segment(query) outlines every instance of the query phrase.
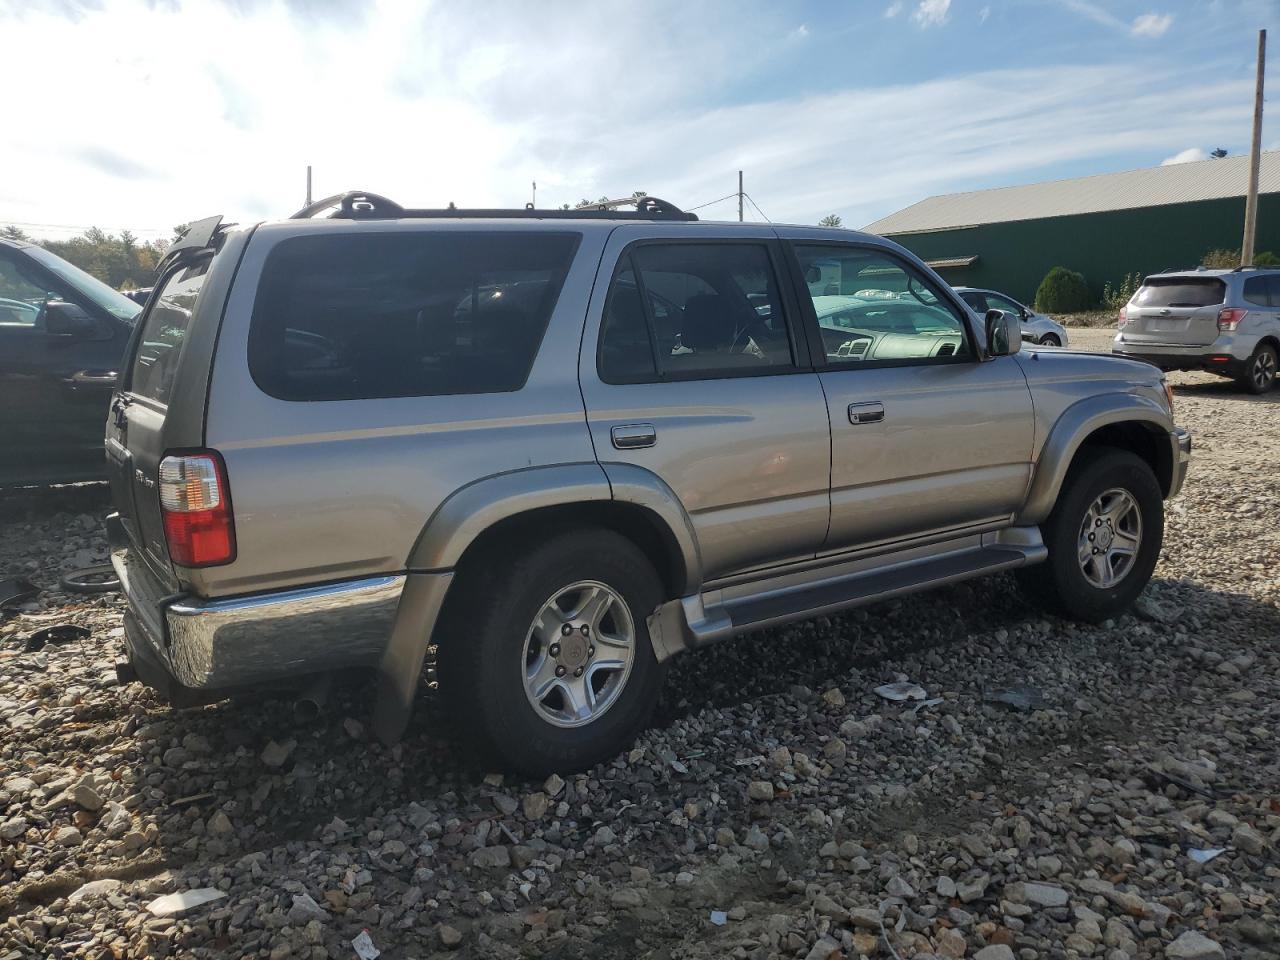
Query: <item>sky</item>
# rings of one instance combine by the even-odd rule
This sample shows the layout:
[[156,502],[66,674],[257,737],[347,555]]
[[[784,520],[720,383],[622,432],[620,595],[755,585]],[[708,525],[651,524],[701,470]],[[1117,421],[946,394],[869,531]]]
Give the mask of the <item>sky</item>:
[[[0,0],[0,26],[7,83],[0,153],[0,224],[16,223],[38,236],[63,237],[91,225],[167,238],[173,225],[215,213],[241,223],[286,216],[303,205],[306,164],[313,164],[315,197],[357,188],[384,194],[407,206],[523,206],[536,180],[539,207],[645,190],[710,219],[736,219],[737,170],[744,169],[748,219],[811,223],[832,212],[856,228],[930,195],[1202,159],[1219,146],[1236,155],[1249,149],[1257,29],[1280,26],[1280,0],[857,0],[787,3],[704,0],[381,2],[374,0]],[[1273,98],[1263,148],[1280,150],[1280,123]],[[1271,89],[1280,85],[1280,30],[1271,30]]]

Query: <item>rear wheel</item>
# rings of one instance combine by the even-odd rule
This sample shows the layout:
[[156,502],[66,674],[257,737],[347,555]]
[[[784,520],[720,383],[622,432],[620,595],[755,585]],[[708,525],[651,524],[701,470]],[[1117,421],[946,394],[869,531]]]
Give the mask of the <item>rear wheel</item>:
[[1041,529],[1049,554],[1046,564],[1018,570],[1018,581],[1025,594],[1051,611],[1070,618],[1097,622],[1117,614],[1129,606],[1149,581],[1159,554],[1163,537],[1163,495],[1150,465],[1131,453],[1110,448],[1083,450],[1068,476],[1055,507]]
[[1247,391],[1255,395],[1267,393],[1274,385],[1277,375],[1277,354],[1275,348],[1267,344],[1260,344],[1247,362],[1243,373],[1238,379],[1239,384]]
[[662,584],[648,559],[631,541],[611,531],[594,528],[558,534],[506,561],[493,554],[460,573],[459,594],[450,598],[439,655],[440,686],[463,733],[484,753],[508,768],[535,776],[583,769],[619,753],[645,725],[656,702],[663,675],[649,641],[646,618],[663,600]]

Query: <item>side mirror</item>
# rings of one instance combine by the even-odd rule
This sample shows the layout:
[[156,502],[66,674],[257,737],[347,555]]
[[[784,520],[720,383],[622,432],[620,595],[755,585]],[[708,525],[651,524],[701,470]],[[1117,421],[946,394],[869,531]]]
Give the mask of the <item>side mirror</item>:
[[46,303],[44,310],[44,323],[46,332],[52,335],[79,338],[93,337],[98,331],[96,323],[82,308],[70,302],[58,300],[51,300]]
[[987,311],[985,318],[985,327],[987,346],[987,356],[991,358],[1010,355],[1019,351],[1021,344],[1020,320],[1010,312],[992,309]]

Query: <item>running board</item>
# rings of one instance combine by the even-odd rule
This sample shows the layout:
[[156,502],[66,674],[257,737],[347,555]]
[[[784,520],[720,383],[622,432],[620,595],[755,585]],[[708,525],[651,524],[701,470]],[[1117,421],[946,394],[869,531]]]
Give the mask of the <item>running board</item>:
[[989,542],[1004,540],[1001,536],[981,538],[987,542],[921,558],[892,562],[892,557],[881,557],[873,567],[865,562],[836,564],[798,582],[794,574],[756,583],[739,596],[724,596],[725,591],[715,590],[665,603],[647,621],[656,656],[661,661],[684,649],[697,648],[731,636],[802,619],[807,619],[1042,561],[1048,556],[1035,528],[1015,528],[1023,535],[1007,538],[1013,542]]

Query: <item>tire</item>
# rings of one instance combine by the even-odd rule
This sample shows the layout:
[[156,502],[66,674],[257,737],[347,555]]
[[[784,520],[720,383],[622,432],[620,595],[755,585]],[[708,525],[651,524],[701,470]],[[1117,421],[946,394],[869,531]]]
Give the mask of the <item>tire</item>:
[[1061,347],[1062,344],[1060,338],[1055,334],[1046,334],[1041,338],[1040,343],[1042,346],[1057,347]]
[[1237,378],[1237,382],[1246,392],[1256,395],[1266,394],[1275,383],[1277,372],[1277,353],[1274,347],[1265,343],[1259,345],[1246,363],[1244,372]]
[[[627,538],[605,529],[582,529],[553,536],[505,560],[496,550],[459,570],[458,592],[449,598],[442,625],[438,659],[440,690],[462,733],[484,756],[509,769],[533,776],[580,771],[617,754],[645,727],[656,703],[665,671],[653,655],[645,619],[665,600],[661,581],[647,557]],[[588,597],[601,618],[590,634],[592,613],[560,622]],[[629,634],[631,647],[628,667],[608,670],[600,665],[628,660],[626,648],[615,641]],[[569,688],[588,712],[570,716],[574,703],[564,695]],[[593,717],[584,685],[591,682],[597,708]],[[525,689],[536,684],[550,689],[540,700]],[[552,672],[562,666],[563,677]]]
[[[1147,584],[1158,559],[1163,538],[1164,510],[1162,491],[1150,466],[1134,454],[1112,448],[1085,449],[1079,454],[1068,475],[1055,506],[1040,529],[1049,553],[1046,563],[1015,571],[1021,591],[1047,610],[1067,618],[1096,623],[1119,614],[1129,606]],[[1127,561],[1120,552],[1081,556],[1082,546],[1092,551],[1109,546],[1123,548],[1126,537],[1134,532],[1135,510],[1139,545]],[[1089,513],[1099,505],[1117,508],[1108,521]],[[1097,531],[1086,532],[1085,525],[1092,515]],[[1122,536],[1103,533],[1102,525]],[[1118,492],[1129,499],[1116,498]],[[1100,543],[1104,535],[1109,543]]]

